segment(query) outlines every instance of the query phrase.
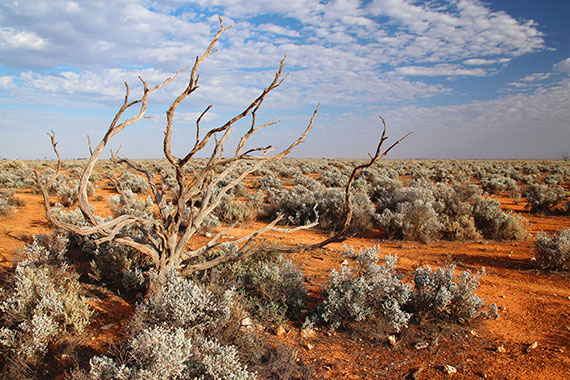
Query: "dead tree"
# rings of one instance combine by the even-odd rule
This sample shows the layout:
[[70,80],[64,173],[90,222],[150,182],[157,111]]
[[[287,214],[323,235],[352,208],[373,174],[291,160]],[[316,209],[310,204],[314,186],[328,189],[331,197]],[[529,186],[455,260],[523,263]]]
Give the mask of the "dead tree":
[[[212,106],[208,106],[196,120],[196,138],[193,146],[184,157],[177,157],[170,151],[175,111],[181,102],[198,89],[198,68],[205,59],[216,52],[214,47],[222,33],[226,30],[220,17],[220,28],[203,54],[197,57],[191,70],[187,87],[172,103],[166,113],[166,126],[163,143],[164,155],[175,172],[179,190],[173,199],[168,199],[166,192],[155,180],[153,174],[133,161],[118,157],[118,152],[111,154],[114,161],[128,166],[146,177],[157,212],[153,218],[142,218],[127,213],[108,220],[97,217],[94,213],[87,196],[88,181],[103,150],[114,135],[145,117],[149,96],[153,92],[171,82],[185,70],[151,88],[146,81],[139,77],[143,87],[142,97],[132,101],[129,86],[126,82],[126,93],[123,104],[116,114],[102,140],[93,148],[89,139],[90,156],[80,179],[78,193],[78,205],[88,226],[79,226],[62,221],[50,204],[48,188],[58,174],[61,160],[58,152],[54,132],[50,135],[53,149],[58,158],[58,169],[45,186],[36,174],[36,179],[42,191],[48,221],[58,228],[85,236],[92,236],[97,244],[111,241],[133,248],[151,259],[157,271],[174,265],[185,276],[195,271],[207,269],[224,262],[242,259],[258,251],[270,249],[289,252],[315,248],[343,240],[352,216],[351,186],[358,173],[385,155],[404,138],[398,140],[382,153],[382,146],[386,138],[386,126],[382,118],[384,130],[376,151],[367,163],[354,169],[345,189],[347,212],[344,227],[333,236],[317,244],[294,247],[267,247],[256,243],[256,238],[263,233],[272,230],[292,232],[317,226],[318,216],[315,212],[315,221],[307,225],[289,229],[276,227],[283,217],[278,216],[262,228],[243,237],[221,242],[221,237],[226,237],[235,224],[216,234],[205,245],[189,250],[189,243],[203,225],[205,218],[213,212],[228,192],[265,163],[283,158],[302,142],[311,129],[319,107],[317,106],[303,133],[284,150],[277,152],[270,146],[245,149],[246,142],[258,131],[278,122],[256,125],[256,114],[269,93],[279,87],[287,75],[283,75],[285,57],[281,62],[272,82],[242,111],[217,128],[212,128],[201,136],[200,122]],[[236,122],[248,116],[251,118],[251,126],[241,137],[232,156],[224,156],[224,146]],[[213,148],[203,167],[193,173],[187,170],[188,163],[211,142]],[[237,247],[209,260],[204,260],[212,252],[230,245]],[[133,227],[142,227],[143,236],[137,236],[126,231]],[[122,121],[125,111],[139,108],[135,115]],[[219,186],[224,179],[227,184]],[[244,167],[243,162],[251,163]]]

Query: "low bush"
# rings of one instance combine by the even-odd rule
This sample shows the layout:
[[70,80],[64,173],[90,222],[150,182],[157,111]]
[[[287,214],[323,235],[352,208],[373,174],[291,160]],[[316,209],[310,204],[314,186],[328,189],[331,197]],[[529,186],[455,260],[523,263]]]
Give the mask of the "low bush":
[[570,229],[566,229],[556,234],[551,235],[543,233],[538,234],[535,241],[535,250],[537,262],[541,268],[546,269],[566,271],[570,271]]
[[125,189],[121,195],[113,195],[108,198],[108,202],[113,215],[115,217],[122,215],[129,214],[136,217],[149,219],[153,218],[153,209],[154,203],[150,197],[143,198],[139,198],[136,193],[129,189]]
[[496,305],[490,305],[488,310],[484,310],[487,304],[474,293],[479,284],[479,274],[473,275],[467,271],[456,276],[454,266],[432,271],[429,267],[416,269],[413,287],[403,282],[395,270],[396,258],[389,256],[385,256],[383,264],[378,264],[379,249],[376,247],[363,250],[356,256],[352,250],[345,252],[346,256],[355,258],[355,265],[344,263],[339,271],[333,270],[330,275],[328,283],[323,292],[323,299],[310,323],[320,322],[332,329],[362,327],[362,325],[370,325],[385,332],[400,331],[407,327],[409,323],[422,323],[426,321],[433,323],[445,322],[456,323],[467,323],[479,317],[490,318],[498,317]]
[[[286,218],[286,222],[295,225],[304,225],[314,222],[316,218],[314,209],[316,205],[319,216],[319,227],[328,230],[338,230],[343,227],[346,213],[345,199],[344,192],[340,189],[325,189],[321,191],[312,191],[298,184],[294,188],[268,192],[269,205],[264,212],[266,218],[273,219],[279,214],[283,214]],[[374,207],[367,195],[361,192],[353,192],[353,215],[349,228],[349,232],[356,233],[368,230],[373,226]]]
[[213,214],[215,216],[221,221],[227,223],[239,222],[252,219],[254,215],[254,211],[249,208],[245,203],[239,200],[234,199],[233,196],[227,195],[222,198],[222,199],[219,205],[214,209]]
[[77,274],[68,267],[63,260],[68,241],[60,235],[35,237],[34,242],[24,248],[25,260],[16,265],[15,271],[6,288],[0,290],[2,297],[0,301],[0,342],[1,372],[9,378],[25,378],[33,375],[46,352],[49,344],[61,338],[66,334],[80,334],[88,323],[91,313],[85,300],[79,295],[80,287]]
[[528,187],[524,195],[528,201],[531,212],[542,214],[552,212],[556,212],[561,203],[565,198],[566,194],[563,188],[559,186],[551,186],[544,184],[534,184]]
[[428,267],[416,269],[414,277],[414,291],[411,296],[409,310],[413,313],[416,320],[445,320],[457,323],[464,323],[472,320],[480,315],[493,318],[498,318],[496,304],[491,304],[488,311],[484,311],[485,301],[481,299],[474,293],[479,285],[479,277],[485,273],[473,275],[470,271],[462,271],[459,276],[456,276],[455,266],[451,265],[445,268],[439,268],[433,271]]
[[[260,323],[266,326],[270,326],[281,323],[288,319],[298,319],[301,311],[305,308],[307,291],[304,285],[304,275],[290,260],[285,259],[279,254],[268,253],[243,260],[217,266],[203,273],[196,277],[197,281],[209,287],[216,287],[222,289],[233,288],[239,296],[244,312],[251,316]],[[236,249],[231,247],[227,249]]]
[[12,160],[0,163],[0,187],[7,188],[35,188],[35,177],[32,169],[30,169],[22,160]]
[[160,326],[156,326],[143,329],[134,334],[129,340],[125,348],[128,354],[126,362],[111,358],[98,356],[91,359],[89,372],[76,372],[73,377],[77,380],[95,380],[106,379],[119,380],[142,379],[157,380],[200,379],[241,380],[254,379],[255,375],[249,372],[241,365],[236,350],[231,346],[224,346],[214,341],[205,339],[190,339],[182,328],[168,328]]
[[487,177],[481,179],[482,189],[492,194],[499,194],[503,192],[507,192],[511,194],[520,194],[520,189],[514,179],[508,177],[497,176]]
[[497,240],[522,240],[528,237],[526,222],[522,217],[509,213],[504,213],[500,207],[500,203],[496,200],[491,199],[487,200],[481,198],[473,207],[473,213],[475,225],[485,238]]
[[147,194],[149,190],[149,185],[146,179],[139,175],[132,173],[128,171],[123,171],[121,175],[118,180],[121,185],[123,189],[127,189],[137,194]]
[[23,201],[19,200],[18,198],[14,197],[14,191],[7,189],[0,189],[0,215],[6,215],[8,211],[13,209],[19,206],[23,205]]
[[385,257],[382,264],[378,264],[378,247],[363,250],[356,256],[352,250],[345,251],[345,255],[355,258],[355,267],[345,264],[338,271],[334,270],[330,273],[327,286],[323,290],[323,303],[318,307],[315,321],[321,321],[331,329],[348,328],[353,324],[366,322],[377,324],[380,329],[399,331],[407,326],[411,315],[403,310],[411,294],[411,287],[401,282],[400,277],[395,270],[396,258],[389,256]]
[[130,336],[126,345],[126,360],[108,357],[95,357],[91,359],[89,372],[78,372],[73,376],[77,379],[189,379],[227,379],[236,380],[254,379],[255,375],[247,370],[241,363],[235,347],[221,344],[210,338],[208,331],[222,328],[229,318],[233,300],[233,293],[230,289],[220,296],[213,293],[191,280],[182,278],[173,267],[159,274],[153,273],[153,293],[142,303],[138,305],[134,316],[130,324]]
[[381,214],[377,214],[375,219],[377,223],[383,230],[386,235],[391,238],[417,241],[425,243],[429,243],[431,240],[439,238],[442,227],[438,220],[438,216],[433,207],[432,202],[418,199],[411,202],[404,202],[398,203],[395,210],[385,209]]

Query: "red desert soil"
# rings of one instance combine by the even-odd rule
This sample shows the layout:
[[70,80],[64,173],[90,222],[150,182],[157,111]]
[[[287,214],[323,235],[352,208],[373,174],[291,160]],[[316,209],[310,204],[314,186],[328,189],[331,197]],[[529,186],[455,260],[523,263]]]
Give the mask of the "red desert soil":
[[[401,342],[391,347],[384,337],[368,332],[357,336],[318,330],[313,336],[301,337],[301,325],[291,324],[285,326],[287,333],[279,338],[293,345],[299,352],[299,357],[314,368],[315,379],[444,379],[448,378],[473,379],[570,379],[570,278],[566,275],[536,270],[533,266],[533,237],[539,231],[552,232],[570,228],[570,217],[530,215],[524,211],[524,203],[516,203],[506,197],[499,197],[503,207],[519,214],[529,221],[530,239],[520,242],[494,242],[488,241],[456,242],[438,241],[428,245],[414,242],[403,242],[378,239],[374,232],[364,237],[348,239],[344,244],[357,249],[379,245],[384,254],[398,255],[399,267],[406,279],[410,279],[414,268],[421,264],[433,267],[455,264],[458,270],[469,270],[476,272],[484,267],[486,272],[477,291],[478,295],[499,306],[500,319],[481,321],[470,330],[450,328],[446,333],[429,335],[428,348],[417,350],[412,345],[427,338],[416,327],[398,337]],[[0,266],[7,268],[18,258],[17,249],[29,242],[32,235],[51,232],[44,216],[40,196],[24,190],[16,195],[25,202],[18,210],[0,218]],[[86,289],[96,313],[86,339],[80,344],[86,351],[104,353],[109,344],[120,335],[125,321],[132,312],[133,305],[112,294],[102,294],[100,289]],[[343,244],[332,244],[328,248],[295,255],[292,259],[304,268],[311,304],[316,302],[330,270],[339,267],[344,259],[341,254]],[[324,235],[317,231],[303,231],[290,235],[272,232],[265,235],[265,239],[284,245],[317,242]],[[259,223],[249,223],[233,230],[231,234],[237,237],[257,228]],[[443,371],[443,365],[451,365],[457,369],[457,374],[449,375]],[[506,352],[496,351],[501,345]],[[105,202],[94,203],[102,208]],[[529,348],[536,341],[537,347]]]

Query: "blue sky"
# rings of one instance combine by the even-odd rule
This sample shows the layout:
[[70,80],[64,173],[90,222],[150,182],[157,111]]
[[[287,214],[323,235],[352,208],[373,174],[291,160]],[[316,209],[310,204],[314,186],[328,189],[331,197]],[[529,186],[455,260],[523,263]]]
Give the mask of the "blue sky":
[[[201,128],[216,127],[241,110],[270,82],[283,56],[287,55],[288,79],[267,100],[258,116],[260,123],[280,119],[280,123],[251,140],[251,147],[267,144],[283,147],[303,130],[317,104],[322,104],[312,132],[291,156],[296,157],[364,157],[373,150],[379,134],[378,114],[386,119],[391,139],[416,131],[390,155],[394,158],[559,158],[570,151],[570,129],[570,1],[494,0],[442,0],[420,1],[406,0],[326,1],[290,0],[285,2],[269,0],[129,1],[5,0],[0,5],[0,156],[10,158],[54,158],[46,133],[55,130],[63,158],[85,157],[88,153],[86,134],[94,140],[101,138],[122,101],[126,80],[137,94],[138,74],[154,85],[187,65],[204,50],[219,26],[217,16],[233,27],[222,34],[217,52],[201,66],[200,88],[179,107],[174,129],[173,152],[183,156],[193,143],[196,117],[211,103],[213,107]],[[134,158],[161,158],[165,108],[187,82],[187,76],[153,94],[147,114],[153,117],[125,130],[111,142],[111,149],[123,144],[122,156]],[[229,150],[248,123],[236,124],[236,138],[228,140]]]

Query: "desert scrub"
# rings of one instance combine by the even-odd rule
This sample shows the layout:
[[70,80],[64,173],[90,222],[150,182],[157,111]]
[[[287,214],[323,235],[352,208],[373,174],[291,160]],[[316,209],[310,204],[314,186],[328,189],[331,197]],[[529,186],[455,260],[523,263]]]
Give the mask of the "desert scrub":
[[556,212],[561,203],[566,198],[565,190],[559,186],[551,186],[543,184],[533,184],[528,187],[524,195],[528,201],[531,212],[542,214],[553,212]]
[[251,373],[240,363],[236,349],[232,346],[224,346],[212,340],[187,337],[183,328],[171,329],[159,326],[155,326],[139,330],[129,339],[125,348],[126,360],[97,356],[91,359],[89,372],[76,372],[72,377],[77,380],[95,380],[104,379],[123,380],[134,379],[165,380],[189,380],[200,379],[241,380],[256,379],[255,375]]
[[[267,196],[269,204],[264,211],[264,217],[271,220],[279,214],[283,214],[287,223],[295,225],[304,225],[314,222],[316,218],[315,205],[319,216],[319,227],[328,230],[338,230],[343,227],[346,211],[344,191],[337,188],[314,191],[299,185],[289,189],[276,190],[271,189]],[[356,233],[368,230],[373,226],[374,207],[369,198],[365,193],[354,191],[353,196],[353,215],[349,228],[349,232]]]
[[509,213],[504,213],[501,208],[500,204],[497,200],[480,198],[473,207],[473,213],[475,224],[477,228],[485,238],[496,240],[522,240],[528,237],[526,222],[522,217]]
[[14,191],[7,189],[0,189],[0,215],[6,215],[7,212],[19,206],[23,205],[23,201],[19,200],[18,198],[14,197]]
[[[48,190],[50,194],[54,194],[57,196],[59,203],[65,207],[71,207],[76,201],[78,196],[79,180],[73,176],[69,175],[58,175]],[[40,180],[42,183],[46,183],[48,177],[52,174],[53,170],[49,169],[40,174]],[[95,193],[95,188],[91,181],[87,185],[87,193],[90,197]]]
[[381,214],[377,214],[375,219],[377,223],[388,237],[400,239],[418,241],[424,243],[428,243],[432,240],[440,237],[440,231],[442,227],[438,220],[438,216],[433,207],[433,202],[417,199],[410,202],[406,202],[398,203],[395,210],[385,209]]
[[[280,254],[270,253],[256,255],[250,258],[217,266],[197,275],[196,280],[207,287],[223,289],[233,288],[237,294],[244,312],[251,316],[257,321],[265,326],[269,326],[281,323],[289,319],[298,319],[301,311],[305,308],[307,291],[304,285],[304,276],[301,270]],[[225,249],[236,249],[234,246]]]
[[33,170],[28,167],[22,160],[13,160],[11,161],[5,161],[0,164],[0,187],[9,188],[34,188],[35,186],[34,175]]
[[124,171],[118,179],[118,180],[121,185],[123,189],[128,189],[137,194],[147,194],[149,189],[149,185],[146,179],[139,175],[132,173],[128,171]]
[[492,304],[485,311],[486,303],[474,293],[479,284],[480,273],[473,275],[469,271],[461,272],[458,277],[455,272],[455,267],[439,268],[433,271],[429,268],[416,268],[413,287],[401,281],[401,276],[395,271],[396,257],[385,256],[382,264],[378,264],[379,247],[362,250],[356,256],[352,250],[345,250],[345,256],[354,258],[356,264],[350,265],[345,261],[339,271],[333,270],[330,275],[328,283],[323,291],[323,301],[317,308],[315,314],[307,323],[323,323],[332,329],[345,328],[360,328],[364,325],[370,325],[381,332],[398,332],[408,327],[409,323],[422,323],[426,322],[437,323],[441,321],[461,324],[470,322],[479,317],[490,318],[498,317],[496,305]]
[[206,331],[226,322],[229,318],[234,296],[234,291],[229,289],[220,294],[216,294],[192,280],[181,277],[174,268],[169,268],[160,273],[152,272],[150,280],[152,285],[150,296],[137,306],[133,321],[133,326],[151,326],[158,325],[171,328],[182,328],[189,331],[201,332]]
[[225,195],[222,199],[219,205],[214,209],[213,214],[219,220],[226,223],[240,222],[253,219],[254,214],[254,210],[250,209],[245,203],[239,200],[234,199],[234,197],[230,195]]
[[136,217],[151,219],[153,218],[153,209],[154,203],[150,197],[142,198],[138,197],[136,193],[129,189],[125,189],[120,195],[113,195],[108,198],[108,202],[111,210],[114,217],[130,214]]
[[91,279],[104,284],[107,288],[120,294],[128,293],[135,294],[138,292],[144,292],[147,283],[147,279],[144,274],[152,265],[151,260],[132,248],[112,243],[107,242],[99,245],[94,251],[82,252],[84,258],[90,259],[90,271],[89,276]]
[[482,189],[492,194],[499,194],[503,192],[507,192],[513,195],[520,194],[520,189],[514,179],[508,177],[504,177],[496,175],[490,177],[486,177],[481,180]]
[[33,242],[24,248],[25,260],[17,264],[13,275],[9,280],[6,288],[1,289],[2,297],[0,304],[0,352],[3,373],[13,378],[32,376],[47,350],[48,344],[67,334],[81,334],[88,323],[91,313],[85,300],[79,295],[81,286],[78,281],[78,275],[62,260],[67,248],[67,240],[58,234],[51,236],[36,236]]
[[535,250],[537,262],[541,268],[546,269],[566,271],[570,271],[570,229],[567,229],[551,235],[544,233],[539,233],[536,238],[535,243]]
[[498,318],[497,308],[495,304],[491,304],[488,311],[484,310],[486,303],[476,295],[474,291],[478,288],[480,277],[485,274],[484,270],[474,275],[469,271],[463,271],[457,277],[454,265],[443,268],[439,268],[434,271],[429,267],[416,269],[414,277],[414,290],[411,297],[408,310],[414,314],[414,320],[418,322],[428,320],[443,320],[455,323],[465,323],[471,321],[481,315],[487,318]]
[[191,280],[182,278],[174,268],[169,268],[160,273],[153,273],[154,293],[142,303],[138,305],[134,316],[130,323],[130,334],[123,355],[117,358],[97,356],[91,359],[89,372],[75,372],[76,379],[183,379],[216,379],[241,380],[256,378],[240,362],[237,349],[233,346],[223,345],[209,336],[213,329],[222,327],[228,320],[233,301],[233,293],[230,289],[221,296],[216,295]]
[[262,189],[275,188],[279,189],[283,187],[283,184],[281,180],[277,177],[272,174],[261,176],[257,181],[259,185]]
[[396,258],[391,256],[384,257],[383,263],[379,265],[379,247],[365,249],[355,256],[353,249],[345,250],[344,254],[355,259],[354,267],[345,262],[338,271],[334,270],[330,273],[327,284],[323,291],[323,302],[317,309],[313,322],[322,322],[331,329],[348,328],[355,323],[372,323],[384,330],[399,331],[407,326],[411,315],[403,310],[411,295],[411,287],[401,282],[400,277],[395,270]]

